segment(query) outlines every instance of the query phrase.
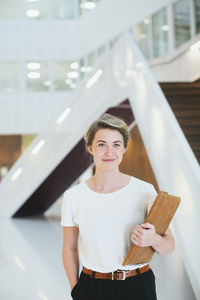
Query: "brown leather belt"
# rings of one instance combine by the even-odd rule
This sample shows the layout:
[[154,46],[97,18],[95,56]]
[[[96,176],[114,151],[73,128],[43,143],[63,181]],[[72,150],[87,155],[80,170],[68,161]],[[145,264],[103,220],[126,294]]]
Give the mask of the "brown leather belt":
[[146,272],[149,270],[150,270],[150,266],[148,265],[143,266],[143,267],[131,270],[119,270],[112,272],[108,273],[104,273],[96,272],[87,268],[83,267],[83,273],[90,275],[91,278],[100,279],[117,280],[124,280],[129,277],[135,276]]

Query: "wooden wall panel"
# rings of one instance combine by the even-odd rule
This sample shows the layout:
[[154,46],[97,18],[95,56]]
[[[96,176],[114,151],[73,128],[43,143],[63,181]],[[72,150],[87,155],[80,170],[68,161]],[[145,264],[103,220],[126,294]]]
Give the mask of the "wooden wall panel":
[[21,154],[21,146],[22,142],[21,135],[1,135],[0,138],[0,167],[4,166],[8,167],[9,170],[11,167],[20,156]]
[[144,180],[153,184],[156,190],[158,191],[158,186],[152,169],[149,161],[148,156],[141,137],[138,128],[137,124],[131,131],[131,135],[129,143],[128,148],[125,153],[124,156],[123,160],[120,166],[120,170],[123,172],[136,177],[140,179]]

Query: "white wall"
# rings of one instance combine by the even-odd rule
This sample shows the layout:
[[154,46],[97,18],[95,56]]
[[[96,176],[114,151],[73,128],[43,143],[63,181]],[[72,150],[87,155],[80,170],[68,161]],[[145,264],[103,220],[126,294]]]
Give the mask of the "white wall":
[[0,134],[35,134],[43,132],[48,131],[48,126],[52,119],[52,115],[59,117],[63,110],[63,106],[71,107],[74,98],[76,94],[75,92],[52,93],[48,92],[44,93],[37,93],[39,92],[30,94],[30,93],[11,95],[0,95]]

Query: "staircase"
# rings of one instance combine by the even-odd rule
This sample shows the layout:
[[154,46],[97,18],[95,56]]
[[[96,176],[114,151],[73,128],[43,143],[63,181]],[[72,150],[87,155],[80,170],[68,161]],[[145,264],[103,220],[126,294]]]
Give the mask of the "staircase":
[[200,164],[200,80],[197,81],[192,83],[187,82],[177,83],[161,83],[160,85],[181,127],[195,155]]

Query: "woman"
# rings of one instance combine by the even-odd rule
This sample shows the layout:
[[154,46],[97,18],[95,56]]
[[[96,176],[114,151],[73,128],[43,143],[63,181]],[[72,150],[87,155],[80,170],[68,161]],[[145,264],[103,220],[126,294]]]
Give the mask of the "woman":
[[[131,300],[156,300],[155,279],[154,274],[147,263],[134,265],[121,265],[132,243],[138,246],[151,246],[159,254],[168,254],[174,249],[174,240],[169,227],[163,237],[155,232],[154,226],[148,223],[142,224],[157,194],[153,185],[120,172],[118,168],[128,144],[129,134],[127,126],[122,120],[106,113],[91,125],[85,136],[86,146],[89,152],[93,157],[95,165],[95,174],[90,179],[71,188],[65,192],[62,207],[63,243],[63,263],[71,288],[71,295],[74,300],[110,300],[114,299]],[[79,257],[83,267],[79,278]],[[78,236],[81,239],[78,252]]]

